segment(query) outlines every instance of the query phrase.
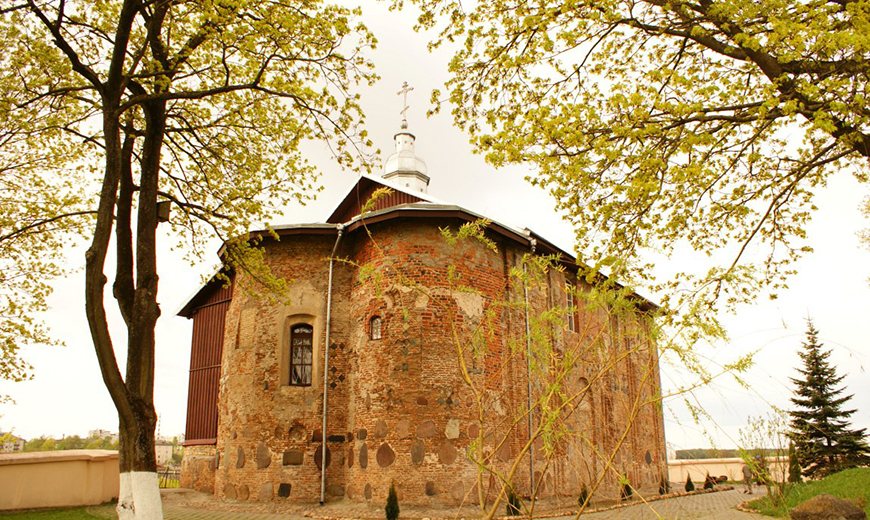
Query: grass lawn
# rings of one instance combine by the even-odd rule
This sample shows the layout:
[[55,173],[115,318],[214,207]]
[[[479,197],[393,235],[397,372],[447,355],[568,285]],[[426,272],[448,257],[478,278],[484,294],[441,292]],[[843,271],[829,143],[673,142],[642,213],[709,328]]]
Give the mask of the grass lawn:
[[77,507],[73,508],[63,508],[46,510],[0,513],[0,520],[93,520],[99,518],[103,519],[106,517],[99,517],[88,513],[86,507]]
[[765,515],[779,517],[788,517],[788,510],[815,496],[822,494],[827,494],[850,501],[862,508],[870,518],[870,468],[853,468],[835,474],[821,480],[802,483],[794,486],[786,498],[786,507],[772,507],[766,496],[749,502],[748,506]]

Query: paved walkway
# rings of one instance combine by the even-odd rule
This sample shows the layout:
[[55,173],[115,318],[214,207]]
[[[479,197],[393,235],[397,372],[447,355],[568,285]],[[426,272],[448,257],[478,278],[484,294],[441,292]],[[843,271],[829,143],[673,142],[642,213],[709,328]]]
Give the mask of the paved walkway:
[[[679,497],[667,499],[596,513],[585,514],[581,516],[582,520],[643,520],[661,518],[671,520],[755,520],[769,518],[759,514],[747,513],[737,510],[735,506],[747,500],[747,496],[735,488],[734,490]],[[560,517],[560,520],[574,517]]]
[[[679,520],[760,520],[766,518],[761,515],[737,511],[736,506],[748,498],[735,488],[731,490],[658,500],[646,504],[640,503],[633,505],[595,513],[582,514],[582,520],[650,520],[654,519]],[[176,490],[164,494],[164,514],[166,520],[308,520],[317,517],[318,506],[301,507],[292,511],[267,511],[255,504],[215,502],[210,495],[185,490],[180,493]],[[116,518],[113,506],[89,507],[89,512],[99,517],[109,519]],[[573,516],[553,517],[553,520],[571,520]]]

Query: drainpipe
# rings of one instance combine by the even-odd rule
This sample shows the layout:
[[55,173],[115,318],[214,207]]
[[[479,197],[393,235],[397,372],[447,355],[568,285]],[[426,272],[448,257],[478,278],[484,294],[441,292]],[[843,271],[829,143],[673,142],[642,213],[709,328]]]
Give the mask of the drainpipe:
[[344,225],[338,223],[337,228],[338,233],[329,261],[329,266],[325,334],[325,350],[323,367],[323,401],[322,424],[322,435],[321,480],[320,506],[325,503],[325,489],[327,448],[327,412],[329,353],[331,322],[331,311],[333,280],[333,274],[334,258],[343,233]]
[[[524,279],[524,300],[525,322],[527,349],[527,388],[528,426],[529,436],[531,441],[533,423],[532,418],[532,385],[531,376],[532,372],[531,367],[531,343],[529,313],[529,304],[528,289],[526,281]],[[534,447],[533,442],[529,449],[530,491],[530,498],[534,493]],[[530,237],[530,253],[534,255],[536,247],[536,239]],[[524,264],[524,273],[528,274],[527,264]]]

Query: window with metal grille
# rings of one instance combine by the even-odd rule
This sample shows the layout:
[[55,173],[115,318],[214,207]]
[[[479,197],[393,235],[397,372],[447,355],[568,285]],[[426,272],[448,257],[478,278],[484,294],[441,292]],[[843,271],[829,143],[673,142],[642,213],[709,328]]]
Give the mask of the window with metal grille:
[[290,385],[299,386],[309,386],[312,382],[312,346],[313,330],[311,326],[303,324],[295,325],[291,328],[290,361]]

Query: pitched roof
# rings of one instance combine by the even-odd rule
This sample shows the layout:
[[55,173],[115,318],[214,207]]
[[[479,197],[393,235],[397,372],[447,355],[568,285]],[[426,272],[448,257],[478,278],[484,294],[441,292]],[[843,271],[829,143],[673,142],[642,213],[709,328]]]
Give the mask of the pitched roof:
[[[523,244],[534,245],[536,252],[558,256],[563,264],[575,267],[585,267],[573,255],[528,228],[517,228],[489,218],[459,206],[443,202],[425,193],[412,190],[383,178],[365,174],[361,174],[358,180],[324,223],[296,224],[275,226],[271,230],[281,236],[300,234],[337,234],[340,227],[349,233],[362,226],[399,218],[455,218],[471,222],[484,219],[490,222],[488,229],[506,238]],[[206,297],[205,292],[209,285],[215,285],[213,279],[204,284],[182,307],[177,314],[189,318],[196,303]],[[375,191],[381,188],[390,188],[390,192],[379,197],[366,212],[364,219],[360,213]],[[655,309],[658,305],[633,292],[643,310]],[[251,232],[267,234],[267,229]],[[607,276],[599,275],[603,281]],[[219,255],[223,253],[222,245]]]
[[439,203],[436,199],[423,192],[412,190],[383,178],[361,173],[359,180],[351,188],[326,221],[334,224],[347,222],[360,215],[362,208],[378,188],[389,188],[392,192],[379,198],[369,210],[378,210],[402,204],[422,202]]

